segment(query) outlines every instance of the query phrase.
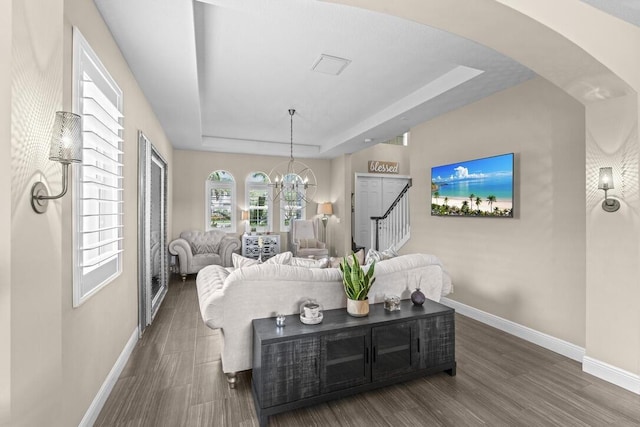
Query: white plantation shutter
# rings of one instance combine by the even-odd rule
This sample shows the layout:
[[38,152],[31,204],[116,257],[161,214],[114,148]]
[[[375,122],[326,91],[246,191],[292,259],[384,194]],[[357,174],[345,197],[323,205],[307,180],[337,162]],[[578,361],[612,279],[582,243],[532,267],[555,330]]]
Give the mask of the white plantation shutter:
[[79,31],[74,27],[74,95],[75,111],[82,116],[83,136],[83,160],[75,175],[74,192],[75,199],[74,212],[75,227],[74,244],[74,306],[78,306],[98,290],[119,275],[122,269],[123,227],[123,166],[122,135],[123,131],[122,92],[108,73]]

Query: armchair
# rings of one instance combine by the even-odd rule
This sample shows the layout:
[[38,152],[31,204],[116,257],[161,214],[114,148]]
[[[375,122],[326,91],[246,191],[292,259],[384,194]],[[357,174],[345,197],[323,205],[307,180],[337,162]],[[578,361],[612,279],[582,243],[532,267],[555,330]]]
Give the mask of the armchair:
[[325,243],[318,240],[318,225],[317,221],[296,219],[298,220],[293,220],[291,227],[291,245],[294,256],[299,257],[308,257],[312,256],[315,258],[328,257],[328,250]]
[[239,252],[241,245],[240,239],[236,236],[228,235],[224,232],[219,230],[212,230],[207,232],[195,231],[186,231],[181,233],[179,238],[172,241],[169,245],[169,252],[173,255],[178,255],[179,270],[183,280],[186,281],[186,275],[196,273],[206,266],[214,264],[226,267],[232,266],[232,252]]

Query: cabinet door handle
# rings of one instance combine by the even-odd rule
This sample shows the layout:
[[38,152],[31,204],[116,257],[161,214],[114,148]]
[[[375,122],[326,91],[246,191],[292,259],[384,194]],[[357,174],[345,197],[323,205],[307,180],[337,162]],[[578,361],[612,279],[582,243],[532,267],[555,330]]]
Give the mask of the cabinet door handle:
[[373,363],[376,363],[376,348],[374,345],[372,355]]
[[366,348],[365,351],[365,363],[368,364],[369,364],[369,348]]
[[417,352],[420,353],[420,340],[418,337],[417,342]]

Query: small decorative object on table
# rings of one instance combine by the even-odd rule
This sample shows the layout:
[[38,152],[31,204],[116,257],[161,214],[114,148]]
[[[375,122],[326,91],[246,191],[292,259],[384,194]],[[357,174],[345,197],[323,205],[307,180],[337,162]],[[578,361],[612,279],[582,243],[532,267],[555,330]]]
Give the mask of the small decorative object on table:
[[301,304],[300,309],[300,321],[305,324],[311,325],[321,323],[323,319],[323,307],[317,301],[310,299]]
[[384,305],[384,309],[388,311],[399,311],[400,309],[400,299],[398,296],[392,295],[387,295],[389,296],[385,296]]
[[421,292],[419,286],[411,295],[411,300],[414,305],[421,306],[423,305],[426,299],[425,295]]
[[285,326],[285,322],[286,316],[283,314],[277,314],[276,317],[276,326],[279,327],[283,327]]

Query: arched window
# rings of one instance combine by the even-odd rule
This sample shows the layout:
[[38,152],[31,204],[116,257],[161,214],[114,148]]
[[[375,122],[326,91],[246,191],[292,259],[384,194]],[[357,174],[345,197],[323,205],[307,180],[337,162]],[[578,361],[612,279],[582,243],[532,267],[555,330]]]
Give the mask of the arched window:
[[281,208],[280,217],[280,231],[287,232],[290,230],[291,221],[295,219],[304,219],[306,216],[306,212],[304,200],[304,188],[303,190],[304,183],[301,177],[296,174],[289,174],[284,176],[283,183],[288,184],[299,184],[296,190],[291,189],[289,190],[285,189],[280,194],[280,204]]
[[249,223],[251,228],[259,232],[272,231],[272,190],[269,185],[270,181],[269,177],[264,172],[251,172],[246,179],[246,206],[249,213]]
[[206,220],[205,228],[207,231],[216,229],[228,232],[236,232],[235,185],[235,180],[229,172],[222,170],[216,170],[210,174],[206,182]]

